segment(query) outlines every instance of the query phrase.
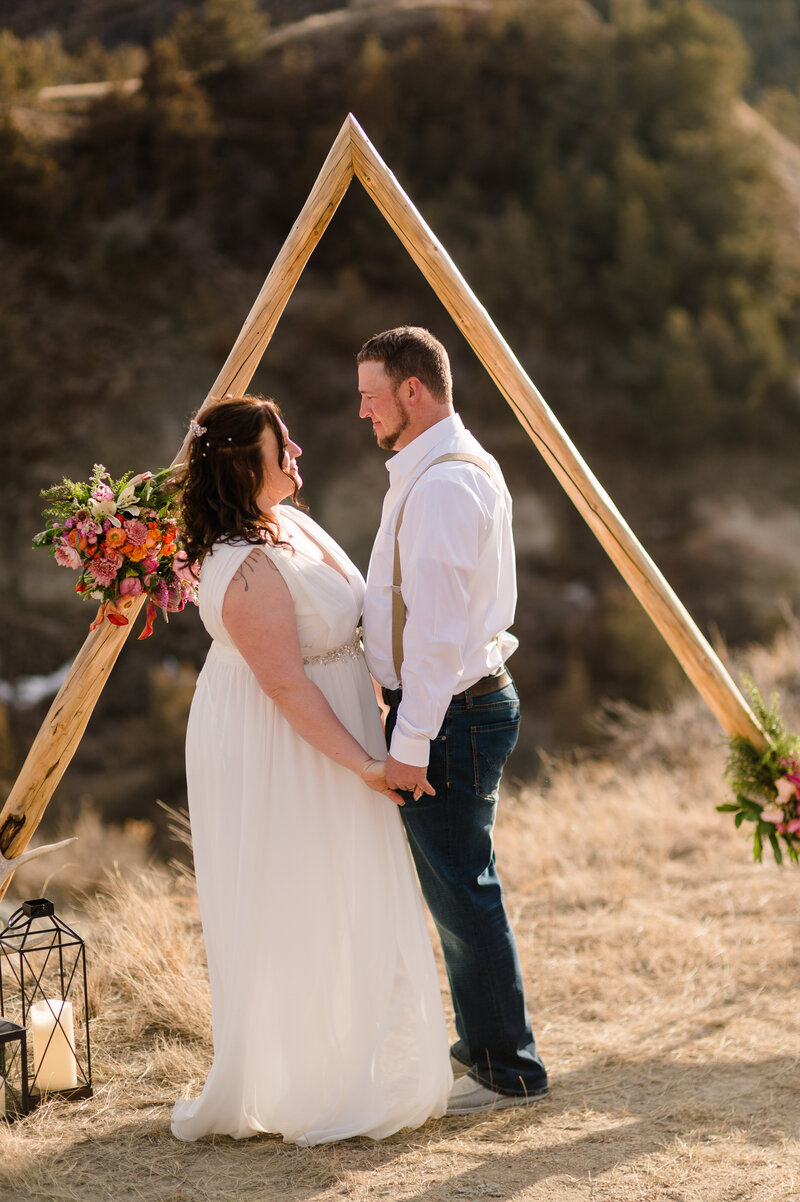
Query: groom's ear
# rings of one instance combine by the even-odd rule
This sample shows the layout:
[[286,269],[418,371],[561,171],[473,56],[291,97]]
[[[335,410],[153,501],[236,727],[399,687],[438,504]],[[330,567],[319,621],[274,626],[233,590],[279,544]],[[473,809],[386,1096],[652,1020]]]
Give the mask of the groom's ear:
[[422,392],[422,385],[420,380],[415,377],[409,377],[404,382],[403,386],[406,391],[406,400],[408,404],[415,404],[420,400]]

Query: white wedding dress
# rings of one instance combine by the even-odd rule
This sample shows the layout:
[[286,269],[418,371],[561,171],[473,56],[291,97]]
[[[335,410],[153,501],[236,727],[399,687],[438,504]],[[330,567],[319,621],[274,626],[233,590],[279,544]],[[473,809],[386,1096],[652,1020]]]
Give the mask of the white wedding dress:
[[[198,681],[187,730],[187,780],[197,882],[211,985],[214,1061],[201,1095],[194,1100],[176,1102],[172,1115],[172,1133],[185,1141],[216,1133],[241,1138],[261,1132],[279,1133],[287,1141],[309,1145],[360,1135],[381,1138],[444,1113],[452,1080],[447,1035],[434,961],[418,890],[397,807],[299,737],[264,693],[223,627],[222,606],[228,583],[254,546],[218,544],[203,563],[199,593],[201,618],[214,640]],[[294,602],[306,673],[320,688],[338,717],[373,757],[385,757],[385,745],[372,686],[356,634],[365,585],[358,571],[332,539],[301,511],[281,505],[281,529],[294,548],[262,547],[288,586]],[[347,576],[325,563],[315,539]]]

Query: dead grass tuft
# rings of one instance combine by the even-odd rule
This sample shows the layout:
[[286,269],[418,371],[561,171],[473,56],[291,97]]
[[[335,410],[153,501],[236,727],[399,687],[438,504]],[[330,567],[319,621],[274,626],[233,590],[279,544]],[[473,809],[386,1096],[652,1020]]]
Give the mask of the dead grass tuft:
[[[299,1150],[269,1136],[239,1144],[226,1138],[183,1146],[168,1135],[172,1098],[198,1089],[210,1062],[209,1009],[199,920],[190,880],[165,872],[114,873],[79,920],[90,944],[96,1096],[84,1105],[50,1104],[0,1136],[0,1187],[3,1199],[187,1200],[284,1199],[297,1202],[384,1198],[422,1202],[493,1198],[555,1202],[774,1202],[800,1198],[800,872],[751,863],[748,842],[714,806],[723,798],[724,741],[700,701],[686,693],[668,714],[644,715],[619,707],[606,718],[606,755],[550,764],[544,784],[520,787],[503,798],[497,835],[498,854],[516,927],[537,1037],[551,1073],[552,1094],[537,1106],[471,1119],[441,1120],[378,1144],[358,1139],[333,1147]],[[800,636],[792,625],[770,649],[753,649],[746,660],[762,690],[780,689],[789,726],[800,728]]]

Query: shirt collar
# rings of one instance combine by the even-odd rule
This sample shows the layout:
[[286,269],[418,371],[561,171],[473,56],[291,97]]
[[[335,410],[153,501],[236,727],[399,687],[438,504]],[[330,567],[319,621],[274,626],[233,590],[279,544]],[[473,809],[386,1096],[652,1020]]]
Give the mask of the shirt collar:
[[436,423],[388,460],[386,466],[389,473],[391,486],[402,483],[410,477],[418,466],[441,444],[464,430],[464,423],[458,414],[453,414]]

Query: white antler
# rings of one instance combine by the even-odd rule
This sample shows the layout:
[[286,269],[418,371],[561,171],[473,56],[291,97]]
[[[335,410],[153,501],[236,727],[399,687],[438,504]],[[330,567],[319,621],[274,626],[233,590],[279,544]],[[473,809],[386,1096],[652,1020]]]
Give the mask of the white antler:
[[0,887],[4,884],[17,868],[26,862],[40,856],[59,849],[74,841],[77,837],[71,837],[56,843],[41,846],[23,853],[9,860],[0,852]]

